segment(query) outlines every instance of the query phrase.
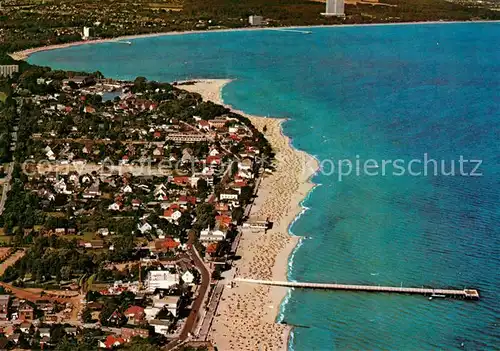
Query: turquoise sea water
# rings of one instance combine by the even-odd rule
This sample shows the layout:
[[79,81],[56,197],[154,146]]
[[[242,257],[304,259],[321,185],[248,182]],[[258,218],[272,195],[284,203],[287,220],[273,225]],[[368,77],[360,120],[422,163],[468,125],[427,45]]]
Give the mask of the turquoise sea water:
[[286,322],[308,327],[294,329],[290,348],[297,350],[491,350],[500,348],[500,185],[499,147],[500,129],[500,24],[460,24],[314,28],[311,35],[272,31],[191,34],[134,40],[131,46],[108,43],[38,53],[30,58],[30,62],[59,68],[91,71],[100,70],[107,76],[130,79],[142,75],[152,79],[166,81],[190,78],[237,78],[222,91],[225,102],[252,114],[290,117],[283,131],[293,139],[293,145],[321,159],[384,160],[423,158],[425,152],[430,158],[447,160],[447,170],[452,159],[481,159],[483,177],[449,176],[349,176],[340,181],[337,174],[318,174],[313,179],[319,185],[303,203],[308,209],[292,226],[292,232],[305,238],[293,256],[288,278],[300,281],[358,283],[412,286],[471,287],[480,289],[482,298],[479,302],[427,299],[423,297],[340,292],[293,291],[282,308],[282,317]]

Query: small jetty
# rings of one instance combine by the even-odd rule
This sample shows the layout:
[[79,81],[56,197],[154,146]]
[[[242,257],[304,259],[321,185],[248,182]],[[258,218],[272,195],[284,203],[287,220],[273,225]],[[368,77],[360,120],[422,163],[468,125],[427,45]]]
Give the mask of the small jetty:
[[312,31],[299,30],[291,29],[283,29],[277,28],[279,29],[271,29],[271,30],[284,32],[288,32],[304,34],[312,34]]
[[427,296],[436,296],[472,300],[479,300],[479,292],[475,289],[465,289],[461,290],[447,289],[421,288],[384,286],[370,285],[333,284],[323,283],[290,282],[286,281],[279,281],[261,280],[238,278],[234,278],[235,282],[247,283],[265,285],[286,287],[295,288],[304,288],[330,290],[357,291],[370,292],[389,293],[412,294],[417,294]]

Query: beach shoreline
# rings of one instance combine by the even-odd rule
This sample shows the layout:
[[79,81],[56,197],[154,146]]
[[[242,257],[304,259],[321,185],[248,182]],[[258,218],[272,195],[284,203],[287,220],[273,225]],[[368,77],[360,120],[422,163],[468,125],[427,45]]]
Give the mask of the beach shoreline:
[[[287,280],[290,258],[300,241],[300,237],[293,235],[289,229],[295,220],[307,210],[301,203],[316,186],[311,180],[319,167],[318,161],[312,156],[293,147],[291,139],[283,133],[282,125],[287,119],[258,117],[247,114],[223,103],[222,89],[233,80],[223,79],[191,79],[189,84],[183,85],[181,81],[178,88],[198,93],[206,100],[223,105],[234,112],[248,117],[257,129],[264,133],[276,153],[277,167],[273,174],[264,178],[260,185],[257,198],[251,212],[251,216],[260,218],[269,217],[274,225],[267,233],[243,233],[237,254],[243,258],[236,263],[238,277],[262,279]],[[287,350],[291,329],[288,325],[276,323],[282,311],[281,306],[288,293],[288,288],[255,286],[240,284],[233,288],[224,290],[223,296],[209,338],[222,350],[254,350],[260,347],[265,350]]]
[[56,44],[37,47],[17,51],[8,55],[15,60],[24,61],[28,59],[33,54],[40,52],[67,48],[76,46],[106,43],[117,41],[122,41],[155,37],[177,35],[197,34],[246,31],[252,31],[273,30],[278,31],[284,29],[294,29],[292,28],[303,29],[345,27],[385,26],[406,25],[444,24],[477,23],[500,23],[498,20],[480,20],[474,21],[428,21],[406,22],[377,23],[355,24],[320,25],[308,26],[303,26],[265,27],[251,27],[235,28],[204,30],[182,31],[176,31],[152,33],[131,35],[91,40],[84,40],[61,44]]

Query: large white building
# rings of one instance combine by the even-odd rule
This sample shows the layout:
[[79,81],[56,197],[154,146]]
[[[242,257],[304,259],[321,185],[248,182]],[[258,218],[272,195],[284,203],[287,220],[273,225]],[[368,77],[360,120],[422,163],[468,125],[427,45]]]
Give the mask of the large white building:
[[180,283],[180,278],[178,274],[173,274],[168,271],[164,270],[157,270],[159,271],[152,270],[154,271],[149,271],[145,283],[146,290],[150,293],[152,293],[157,289],[168,289]]
[[155,332],[155,333],[160,334],[166,336],[168,335],[169,328],[171,324],[169,321],[161,320],[151,320],[153,321],[149,321],[149,325],[153,327]]
[[17,65],[0,65],[0,77],[3,77],[12,76],[13,73],[19,72],[19,66]]
[[217,242],[225,240],[226,236],[226,232],[222,230],[217,226],[212,230],[211,231],[210,227],[201,231],[200,234],[200,239],[199,237],[200,242]]
[[253,26],[258,26],[263,25],[263,17],[261,16],[251,15],[253,16],[249,16],[249,24]]
[[327,0],[326,5],[326,12],[321,15],[328,16],[332,16],[345,17],[344,6],[345,8],[344,1],[345,0]]
[[83,27],[83,32],[82,39],[84,40],[88,40],[90,37],[90,27]]

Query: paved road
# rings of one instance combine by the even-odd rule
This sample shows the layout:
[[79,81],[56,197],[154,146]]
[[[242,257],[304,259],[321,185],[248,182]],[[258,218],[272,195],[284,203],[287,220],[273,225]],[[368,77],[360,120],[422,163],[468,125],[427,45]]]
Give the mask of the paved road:
[[206,340],[209,334],[217,309],[219,303],[224,289],[225,283],[224,281],[219,281],[216,286],[213,293],[208,305],[208,309],[207,310],[200,328],[200,331],[198,336],[198,340],[202,341]]
[[197,324],[202,306],[207,294],[210,283],[210,274],[202,259],[199,254],[194,245],[194,231],[191,231],[188,242],[188,253],[191,257],[195,265],[201,273],[201,284],[198,293],[198,295],[192,306],[191,312],[187,319],[179,338],[181,342],[182,341],[186,340],[192,333]]

